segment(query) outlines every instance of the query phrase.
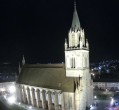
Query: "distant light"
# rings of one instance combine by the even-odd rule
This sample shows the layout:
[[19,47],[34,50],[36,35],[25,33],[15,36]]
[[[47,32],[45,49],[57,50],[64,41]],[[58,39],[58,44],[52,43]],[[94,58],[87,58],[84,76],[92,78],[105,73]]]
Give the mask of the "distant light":
[[114,101],[114,100],[111,96],[111,103],[109,104],[113,105]]
[[5,90],[5,88],[2,88],[0,89],[3,93]]
[[101,70],[101,66],[97,69]]
[[33,108],[31,107],[33,106],[29,106],[29,109]]
[[94,99],[97,99],[97,96],[94,96]]
[[90,105],[90,108],[92,108],[92,105]]
[[15,103],[16,99],[15,96],[10,96],[12,97],[7,98],[8,103],[12,104]]
[[4,96],[5,100],[7,97],[5,94]]
[[16,91],[16,90],[15,86],[10,86],[9,89],[10,94],[11,93],[15,93]]
[[92,73],[90,73],[94,76],[96,74]]

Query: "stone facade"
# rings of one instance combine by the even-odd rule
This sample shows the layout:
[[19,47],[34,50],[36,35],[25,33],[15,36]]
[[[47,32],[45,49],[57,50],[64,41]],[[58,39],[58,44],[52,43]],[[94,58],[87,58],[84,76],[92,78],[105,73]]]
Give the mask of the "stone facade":
[[74,93],[66,92],[62,92],[61,90],[57,90],[45,88],[38,87],[32,86],[21,84],[17,84],[17,91],[18,89],[17,93],[18,93],[17,97],[18,101],[26,104],[34,106],[40,108],[51,110],[61,110],[59,109],[64,110],[75,110],[74,99]]
[[66,39],[65,42],[65,59],[66,73],[66,77],[74,77],[75,81],[76,88],[75,93],[75,109],[78,110],[85,110],[87,105],[88,108],[93,102],[93,82],[91,78],[91,74],[89,72],[89,46],[88,41],[89,40],[85,39],[85,34],[84,29],[81,28],[77,12],[76,7],[77,6],[75,6],[73,18],[72,25],[70,29],[68,39],[68,43]]

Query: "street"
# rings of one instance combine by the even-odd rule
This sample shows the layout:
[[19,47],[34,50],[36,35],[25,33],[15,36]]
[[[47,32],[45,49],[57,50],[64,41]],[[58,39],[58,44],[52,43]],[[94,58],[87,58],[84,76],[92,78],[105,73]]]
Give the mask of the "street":
[[97,101],[97,106],[90,109],[91,110],[119,110],[119,108],[117,107],[112,107],[110,104],[110,100],[95,100],[96,103]]
[[[106,100],[99,100],[97,99],[93,101],[98,104],[97,105],[97,106],[90,108],[90,110],[119,110],[119,108],[117,107],[112,107],[110,104],[111,100],[110,99]],[[41,108],[37,108],[30,105],[23,104],[21,103],[16,102],[12,105],[15,105],[19,108],[23,108],[23,110],[44,110]],[[7,110],[7,108],[10,108],[11,104],[8,103],[7,99],[6,99],[2,96],[1,95],[0,100],[4,105],[6,107],[6,110]],[[12,109],[11,108],[11,110],[12,110]]]
[[[3,104],[4,107],[3,108],[7,108],[5,110],[12,110],[11,106],[12,107],[12,105],[15,105],[15,108],[16,108],[15,110],[17,110],[17,108],[19,109],[19,108],[22,108],[23,110],[43,110],[42,108],[37,108],[30,105],[26,105],[26,104],[18,103],[18,102],[15,102],[15,103],[11,104],[7,100],[4,96],[0,96],[0,102],[1,102],[1,104]],[[16,107],[18,107],[16,108]],[[21,109],[20,109],[21,110]]]

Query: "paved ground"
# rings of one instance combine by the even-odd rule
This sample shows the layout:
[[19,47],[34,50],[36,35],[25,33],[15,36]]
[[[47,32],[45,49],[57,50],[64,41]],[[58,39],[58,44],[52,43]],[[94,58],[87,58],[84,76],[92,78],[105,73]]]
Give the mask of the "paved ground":
[[27,105],[16,102],[13,104],[9,104],[7,100],[2,96],[0,96],[0,103],[1,107],[0,105],[0,110],[44,110],[40,108],[41,109]]
[[119,107],[112,107],[110,103],[112,101],[110,100],[96,100],[97,104],[97,106],[92,108],[92,109],[89,110],[119,110]]
[[5,106],[7,105],[3,105],[5,104],[0,101],[0,110],[10,110]]
[[[10,105],[4,97],[0,96],[0,101],[2,102],[1,105],[2,103],[4,107],[2,108],[6,108],[1,110],[43,110],[44,109],[39,108],[41,109],[38,108],[23,104],[17,102],[14,104],[13,105]],[[95,100],[95,101],[97,104],[97,106],[90,109],[91,110],[119,110],[119,108],[115,107],[113,107],[110,105],[111,99],[107,99],[109,100]],[[10,106],[13,106],[13,108],[15,104],[15,107],[19,109],[9,109],[7,109],[12,107]],[[0,110],[2,109],[0,107]],[[24,109],[21,109],[22,108]]]
[[19,103],[16,103],[16,105],[25,109],[26,110],[30,110],[28,109],[33,110],[44,110],[42,108],[38,108],[31,106]]

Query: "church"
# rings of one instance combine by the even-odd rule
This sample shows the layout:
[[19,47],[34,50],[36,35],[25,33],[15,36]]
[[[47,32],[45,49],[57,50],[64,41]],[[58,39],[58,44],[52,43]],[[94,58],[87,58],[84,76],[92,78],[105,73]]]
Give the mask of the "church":
[[25,58],[23,57],[22,63],[22,67],[19,67],[19,76],[16,84],[17,90],[17,99],[19,102],[34,106],[39,108],[51,110],[86,110],[86,107],[90,107],[90,106],[93,102],[93,82],[91,78],[91,74],[89,72],[89,45],[88,41],[85,37],[85,33],[83,28],[82,30],[80,23],[76,7],[76,3],[74,6],[74,10],[73,15],[72,24],[68,34],[68,39],[65,39],[64,46],[65,59],[65,63],[59,64],[26,64],[25,62]]

